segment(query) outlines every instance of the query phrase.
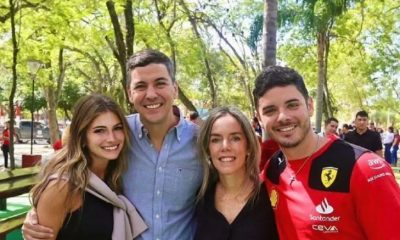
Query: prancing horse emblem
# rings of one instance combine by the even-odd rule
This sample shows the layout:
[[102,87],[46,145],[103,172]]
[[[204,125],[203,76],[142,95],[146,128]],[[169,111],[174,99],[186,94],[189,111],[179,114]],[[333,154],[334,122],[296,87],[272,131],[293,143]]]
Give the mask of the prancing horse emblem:
[[321,175],[321,179],[322,183],[325,187],[326,188],[330,187],[334,182],[336,178],[338,170],[338,168],[332,167],[324,167],[322,170]]

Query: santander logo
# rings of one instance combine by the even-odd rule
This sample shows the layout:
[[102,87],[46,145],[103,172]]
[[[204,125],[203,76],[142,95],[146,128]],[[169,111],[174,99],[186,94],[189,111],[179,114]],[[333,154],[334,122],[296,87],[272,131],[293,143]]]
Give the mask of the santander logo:
[[326,198],[324,198],[324,199],[320,204],[316,206],[316,211],[321,214],[329,214],[333,212],[334,210],[332,206],[330,206]]

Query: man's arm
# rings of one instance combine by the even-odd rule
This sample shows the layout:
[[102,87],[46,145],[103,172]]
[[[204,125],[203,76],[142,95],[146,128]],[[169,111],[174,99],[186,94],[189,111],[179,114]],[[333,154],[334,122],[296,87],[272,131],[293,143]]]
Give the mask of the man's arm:
[[395,227],[400,225],[400,190],[390,166],[384,159],[378,157],[374,154],[369,152],[362,155],[356,164],[353,173],[351,183],[351,194],[353,198],[355,210],[359,224],[365,234],[367,239],[372,240],[378,240],[382,239],[389,240],[393,240],[398,239],[398,229]]
[[24,238],[24,240],[50,240],[53,236],[53,231],[51,228],[43,226],[38,224],[38,218],[35,209],[32,209],[27,215],[25,219],[24,223],[22,227],[22,231]]
[[383,157],[383,152],[381,148],[380,150],[376,150],[375,153],[376,154],[380,157]]

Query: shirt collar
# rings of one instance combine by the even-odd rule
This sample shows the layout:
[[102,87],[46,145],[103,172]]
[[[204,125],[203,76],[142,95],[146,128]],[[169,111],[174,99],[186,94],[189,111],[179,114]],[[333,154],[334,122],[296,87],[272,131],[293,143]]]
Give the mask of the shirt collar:
[[[187,123],[185,119],[181,116],[177,125],[173,126],[168,132],[173,131],[175,132],[175,135],[178,141],[179,142],[180,142],[182,133],[183,131],[186,127],[188,123]],[[136,119],[137,125],[138,127],[137,132],[139,139],[142,139],[143,137],[148,135],[148,131],[144,126],[140,120],[140,116],[138,115]]]

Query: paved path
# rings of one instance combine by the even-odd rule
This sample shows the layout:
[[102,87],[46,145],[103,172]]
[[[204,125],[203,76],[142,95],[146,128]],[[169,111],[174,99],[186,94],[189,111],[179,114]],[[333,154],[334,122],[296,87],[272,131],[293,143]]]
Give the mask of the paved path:
[[[33,154],[42,155],[42,161],[46,161],[49,160],[51,156],[54,152],[52,146],[43,141],[44,142],[39,142],[35,144],[33,144]],[[22,163],[22,155],[26,154],[30,155],[30,147],[31,147],[30,143],[23,143],[19,144],[17,143],[15,144],[14,145],[14,151],[15,161],[16,167],[21,167]],[[4,164],[4,159],[2,151],[0,151],[0,168],[3,168]]]

